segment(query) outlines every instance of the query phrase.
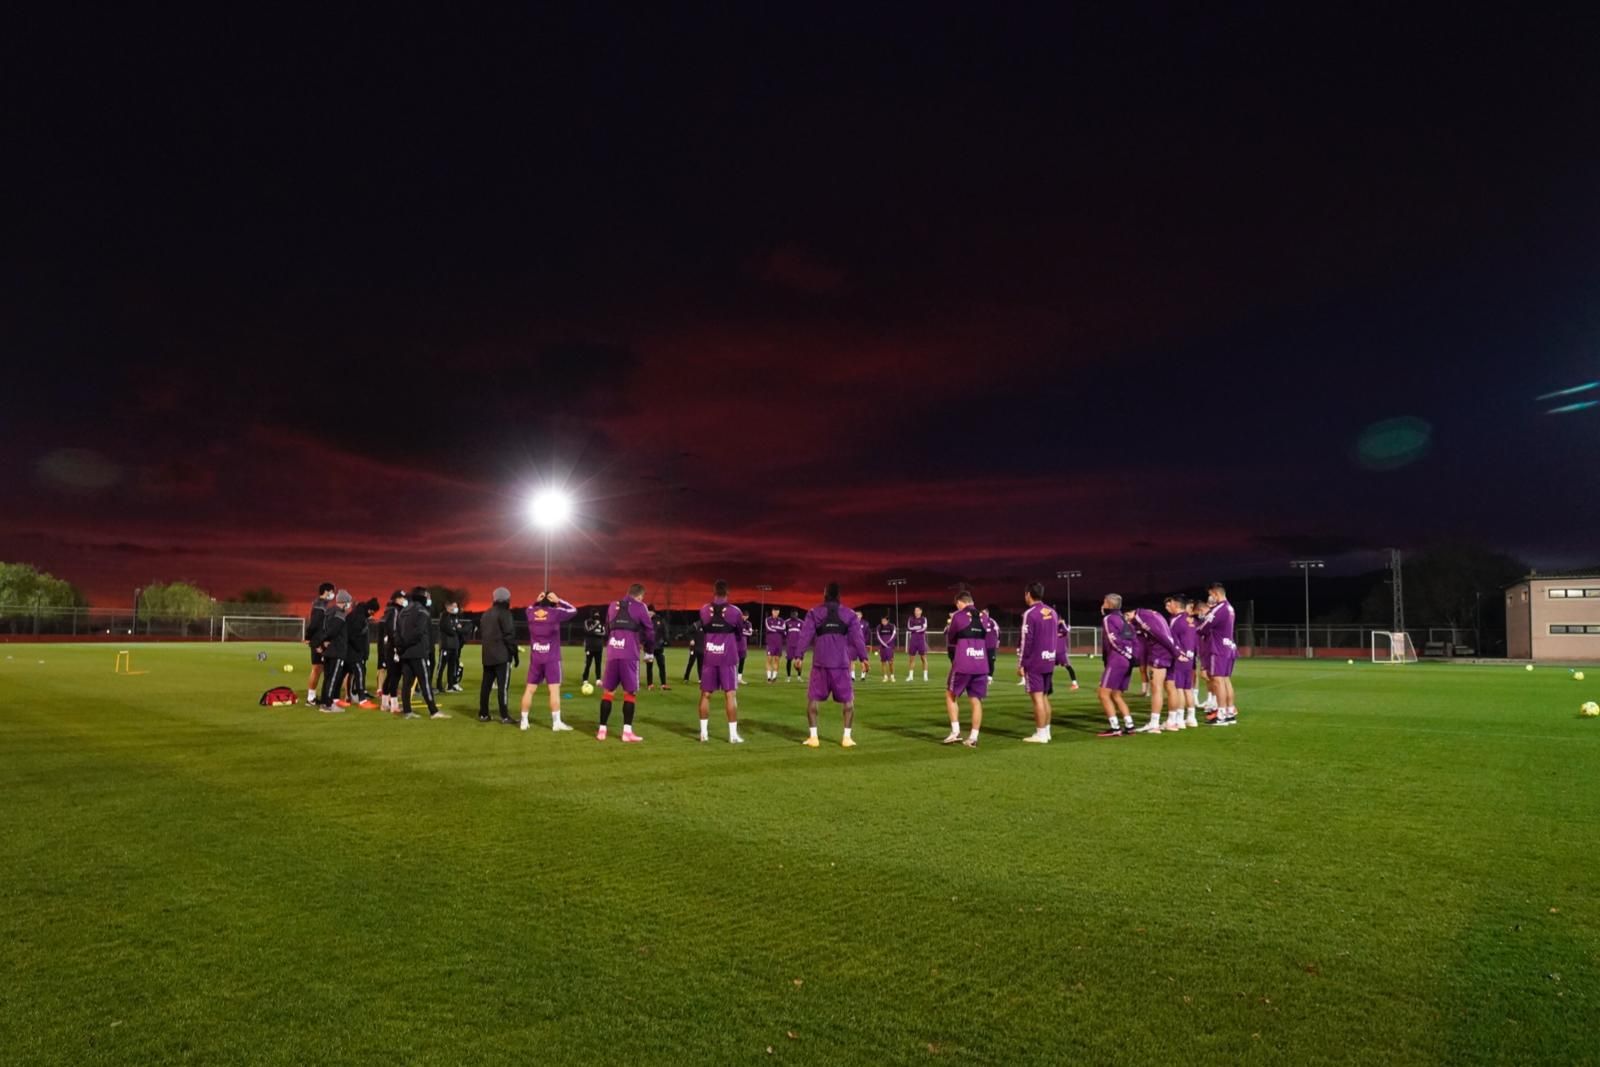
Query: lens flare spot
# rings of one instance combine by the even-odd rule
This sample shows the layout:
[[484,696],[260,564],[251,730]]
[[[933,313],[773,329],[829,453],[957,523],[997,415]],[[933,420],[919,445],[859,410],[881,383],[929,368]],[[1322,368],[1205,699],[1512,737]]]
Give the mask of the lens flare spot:
[[1432,427],[1426,420],[1412,416],[1403,416],[1380,421],[1366,427],[1359,436],[1355,448],[1355,460],[1366,469],[1383,471],[1397,469],[1408,465],[1423,457],[1431,446]]

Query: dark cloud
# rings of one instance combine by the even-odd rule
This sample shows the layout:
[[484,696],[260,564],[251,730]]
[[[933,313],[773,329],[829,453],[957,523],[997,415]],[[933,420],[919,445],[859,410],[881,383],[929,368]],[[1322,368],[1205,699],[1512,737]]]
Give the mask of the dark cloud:
[[[1281,566],[1285,553],[1359,557],[1369,547],[1460,535],[1557,563],[1583,555],[1599,517],[1589,419],[1544,419],[1529,397],[1592,378],[1600,149],[1571,131],[1600,127],[1591,14],[1524,14],[1521,31],[1398,12],[1379,31],[1319,15],[1212,11],[1200,22],[1062,9],[1031,23],[929,8],[915,18],[853,10],[848,34],[812,10],[795,19],[764,13],[537,16],[487,34],[398,15],[306,59],[286,82],[268,40],[130,15],[148,52],[94,39],[42,69],[53,89],[23,119],[11,149],[28,162],[25,218],[2,248],[1,336],[16,406],[1,425],[0,558],[27,558],[118,597],[141,553],[223,590],[266,582],[293,590],[328,573],[367,589],[426,579],[477,589],[534,584],[541,547],[520,512],[532,485],[568,483],[584,502],[578,525],[558,541],[557,569],[574,596],[606,595],[636,575],[679,590],[719,575],[802,599],[829,576],[871,597],[892,573],[929,599],[962,581],[1008,596],[1022,580],[1078,566],[1090,587],[1155,588]],[[1364,430],[1399,413],[1427,422],[1427,445],[1383,472],[1352,461]]]

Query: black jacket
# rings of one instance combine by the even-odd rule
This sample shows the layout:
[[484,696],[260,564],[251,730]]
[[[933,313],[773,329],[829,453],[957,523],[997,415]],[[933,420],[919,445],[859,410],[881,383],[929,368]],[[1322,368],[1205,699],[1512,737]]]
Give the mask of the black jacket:
[[331,662],[345,659],[348,655],[348,633],[346,616],[337,610],[324,612],[318,643],[318,647],[325,659]]
[[366,662],[370,647],[370,635],[369,628],[370,612],[365,603],[354,605],[347,617],[344,628],[346,633],[348,650],[345,659],[352,661]]
[[397,605],[390,603],[386,608],[381,618],[379,628],[379,647],[380,657],[386,659],[391,658],[395,648],[395,639],[398,617],[401,610]]
[[447,611],[439,618],[439,638],[441,650],[459,650],[462,646],[461,630],[458,616]]
[[599,652],[603,649],[607,633],[606,623],[603,617],[593,616],[585,619],[583,624],[584,634],[584,646],[586,651]]
[[326,619],[328,602],[319,597],[313,603],[308,614],[305,630],[306,640],[309,646],[316,649],[322,641],[322,633]]
[[433,645],[432,641],[431,618],[426,607],[420,602],[412,601],[400,612],[395,639],[395,646],[401,659],[425,659],[431,656]]
[[669,633],[666,618],[660,613],[656,613],[652,618],[656,636],[656,651],[660,653],[669,643]]
[[518,658],[519,654],[513,619],[509,608],[502,604],[496,604],[481,615],[479,622],[481,641],[482,664],[486,667],[495,667]]

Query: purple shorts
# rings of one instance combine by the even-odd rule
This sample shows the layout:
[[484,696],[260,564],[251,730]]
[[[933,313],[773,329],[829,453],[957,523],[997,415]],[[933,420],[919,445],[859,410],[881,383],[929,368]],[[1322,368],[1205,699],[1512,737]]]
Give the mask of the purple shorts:
[[1106,658],[1099,687],[1116,691],[1123,691],[1127,688],[1132,672],[1132,660],[1119,654],[1112,653]]
[[703,693],[709,693],[717,691],[726,691],[731,692],[737,689],[737,671],[735,667],[721,666],[703,666],[700,675],[700,688]]
[[911,633],[908,638],[908,655],[926,655],[928,650],[927,640],[925,634],[921,633]]
[[608,658],[605,662],[602,674],[601,685],[602,692],[613,692],[618,689],[628,694],[636,694],[638,690],[639,674],[639,666],[637,660],[617,659]]
[[892,663],[895,657],[895,653],[893,648],[884,648],[880,647],[878,650],[878,657],[881,663]]
[[769,635],[766,640],[765,646],[766,654],[770,656],[779,656],[784,653],[785,643],[783,635]]
[[1153,669],[1170,670],[1174,664],[1173,656],[1167,649],[1158,645],[1151,645],[1147,653],[1146,664]]
[[952,696],[959,697],[964,695],[981,700],[987,697],[988,679],[987,674],[966,674],[956,673],[952,671],[947,680],[947,690]]
[[562,679],[561,663],[557,660],[547,663],[536,661],[530,661],[527,673],[527,685],[546,683],[552,686],[560,686]]
[[821,668],[813,665],[810,671],[807,697],[813,701],[823,701],[831,697],[842,705],[853,702],[853,685],[850,668]]
[[1212,652],[1207,668],[1209,674],[1213,677],[1231,677],[1236,657],[1236,651],[1227,649]]
[[1049,670],[1037,672],[1029,670],[1025,674],[1025,692],[1029,694],[1042,693],[1050,694],[1053,690],[1052,680],[1053,670]]
[[1183,690],[1195,688],[1195,668],[1193,660],[1175,662],[1167,680],[1178,689]]

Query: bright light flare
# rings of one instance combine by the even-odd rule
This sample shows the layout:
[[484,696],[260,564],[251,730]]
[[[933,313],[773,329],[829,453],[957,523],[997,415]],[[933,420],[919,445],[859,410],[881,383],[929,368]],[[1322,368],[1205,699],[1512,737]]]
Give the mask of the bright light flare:
[[566,523],[571,516],[573,509],[572,500],[567,494],[557,489],[550,488],[539,491],[528,502],[528,515],[535,525],[546,530],[551,530]]

